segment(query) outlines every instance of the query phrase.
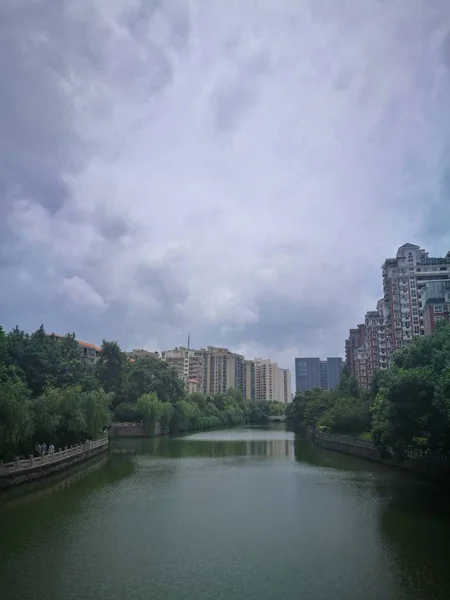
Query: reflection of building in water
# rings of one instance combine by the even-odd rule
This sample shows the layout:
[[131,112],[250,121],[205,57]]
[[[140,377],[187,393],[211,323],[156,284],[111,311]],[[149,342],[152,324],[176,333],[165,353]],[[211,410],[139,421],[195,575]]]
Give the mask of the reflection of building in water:
[[294,458],[294,446],[292,440],[254,440],[246,442],[246,455],[257,456],[283,457],[285,456]]

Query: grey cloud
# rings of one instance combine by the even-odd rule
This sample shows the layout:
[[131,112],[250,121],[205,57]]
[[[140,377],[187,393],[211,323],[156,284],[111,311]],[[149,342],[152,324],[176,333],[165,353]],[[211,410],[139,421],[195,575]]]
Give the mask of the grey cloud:
[[[80,338],[99,343],[103,337],[117,339],[125,347],[155,343],[158,349],[185,342],[190,329],[194,345],[221,344],[237,349],[242,343],[284,356],[283,352],[339,353],[348,327],[354,326],[379,297],[381,289],[380,262],[407,238],[444,253],[449,200],[448,162],[450,85],[442,74],[442,64],[450,65],[450,36],[435,53],[432,42],[450,19],[449,2],[418,2],[345,2],[282,3],[126,2],[57,2],[16,0],[0,7],[0,318],[6,327],[18,324],[30,330],[44,322],[50,331],[76,331]],[[12,210],[22,198],[47,210],[13,221]],[[75,303],[78,283],[87,295],[92,285],[92,307]]]

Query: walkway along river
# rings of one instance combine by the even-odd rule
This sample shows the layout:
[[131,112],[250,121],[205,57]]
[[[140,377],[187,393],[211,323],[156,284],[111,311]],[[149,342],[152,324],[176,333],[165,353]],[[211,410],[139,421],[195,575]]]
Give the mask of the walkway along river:
[[2,600],[76,600],[272,600],[276,598],[319,600],[437,600],[450,598],[450,509],[446,494],[436,484],[405,472],[316,447],[286,429],[284,423],[266,427],[241,428],[174,437],[113,440],[108,457],[94,469],[65,483],[16,497],[8,493],[0,497],[0,587]]
[[54,452],[37,456],[30,455],[28,459],[17,459],[14,461],[6,463],[0,462],[0,489],[7,488],[30,482],[61,472],[68,471],[83,462],[108,451],[108,438],[106,435],[96,440],[89,440],[84,443],[64,448]]

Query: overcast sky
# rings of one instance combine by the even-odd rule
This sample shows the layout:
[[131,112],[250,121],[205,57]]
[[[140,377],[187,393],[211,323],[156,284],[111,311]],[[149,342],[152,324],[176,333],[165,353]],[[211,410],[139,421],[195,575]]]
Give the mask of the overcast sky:
[[190,330],[192,346],[224,345],[250,356],[267,356],[292,369],[294,356],[344,355],[344,339],[381,295],[381,263],[405,242],[417,243],[439,256],[450,250],[450,1],[446,0],[3,0],[0,4],[0,322],[8,329],[17,324],[29,331],[44,323],[48,331],[77,333],[78,338],[99,344],[103,338],[117,339],[123,348],[164,349],[185,343]]

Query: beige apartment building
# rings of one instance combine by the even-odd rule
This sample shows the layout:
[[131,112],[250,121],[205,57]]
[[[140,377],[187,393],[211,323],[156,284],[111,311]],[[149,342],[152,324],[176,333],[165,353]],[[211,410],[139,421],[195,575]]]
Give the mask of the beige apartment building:
[[195,350],[184,347],[180,347],[160,353],[161,358],[175,369],[178,375],[184,382],[189,393],[200,391],[206,394],[223,394],[232,389],[239,390],[247,400],[266,400],[287,403],[292,402],[291,375],[289,369],[282,369],[268,359],[258,359],[250,360],[223,347],[208,346],[199,350]]
[[286,369],[282,369],[278,367],[277,363],[274,363],[269,359],[254,358],[255,368],[255,399],[258,401],[274,401],[288,404],[292,401],[291,380],[290,370]]
[[226,393],[228,389],[237,389],[243,392],[244,388],[244,356],[232,352],[226,348],[209,346],[196,352],[203,357],[204,370],[203,383],[203,393],[214,394]]

